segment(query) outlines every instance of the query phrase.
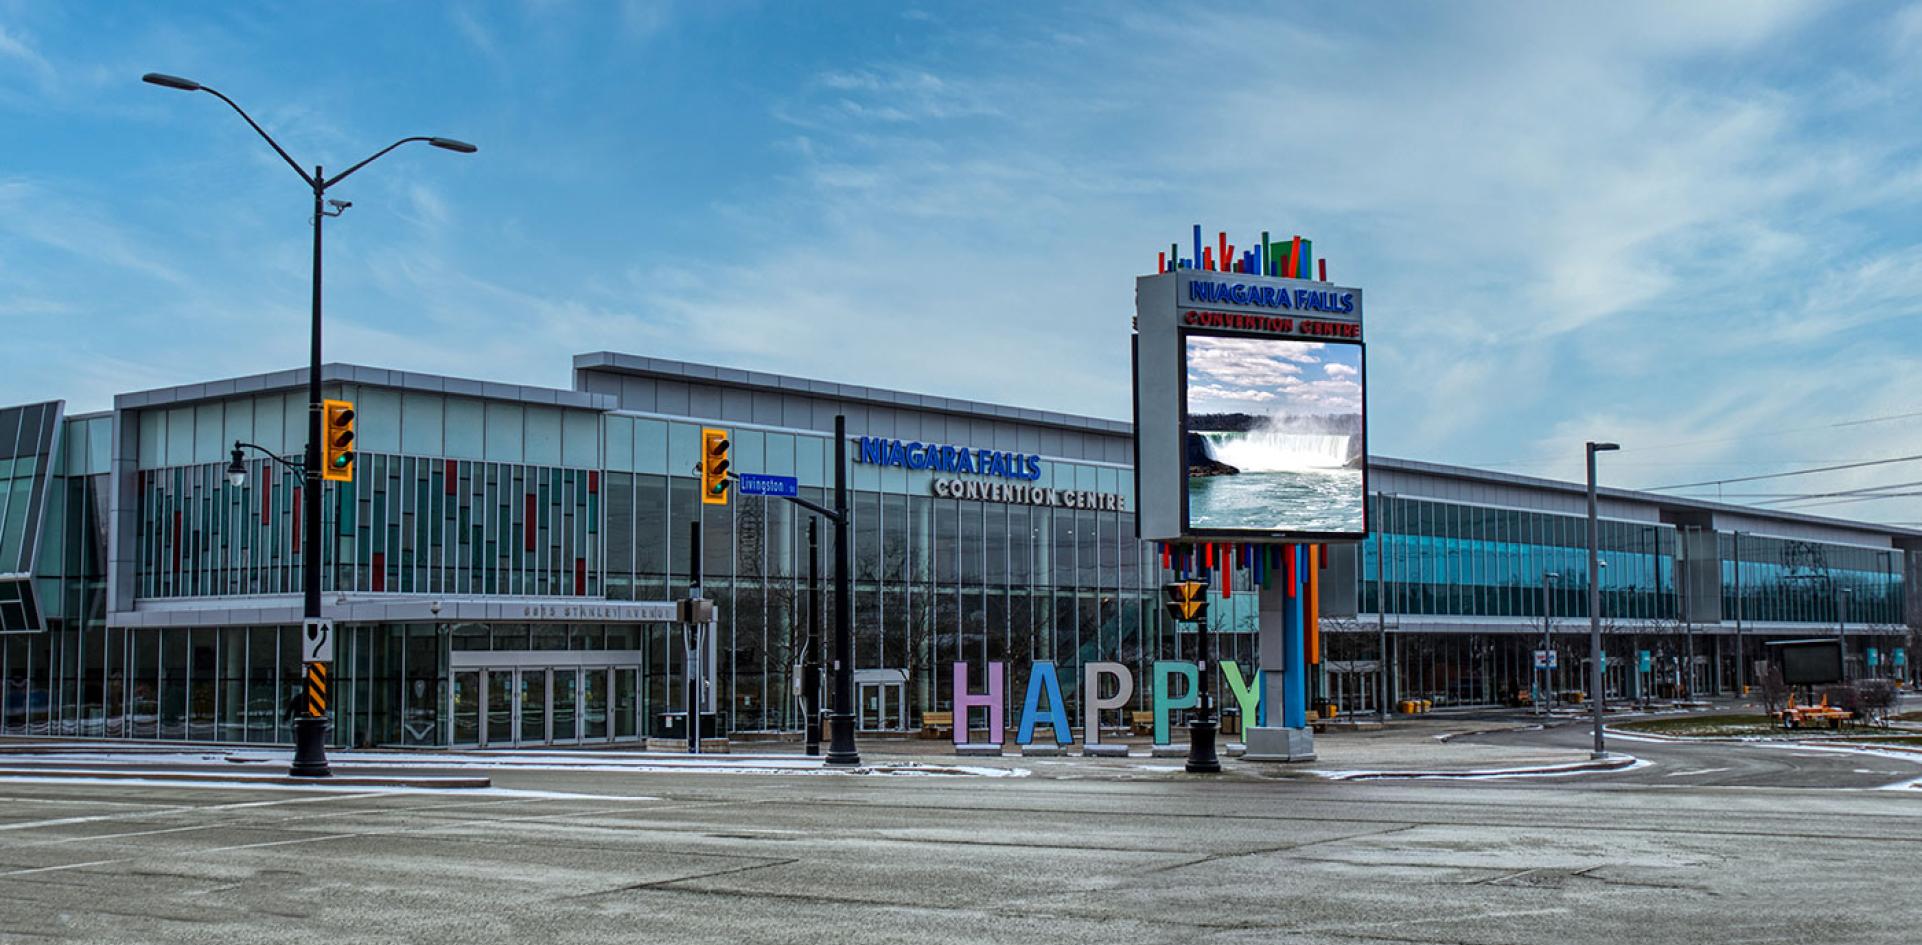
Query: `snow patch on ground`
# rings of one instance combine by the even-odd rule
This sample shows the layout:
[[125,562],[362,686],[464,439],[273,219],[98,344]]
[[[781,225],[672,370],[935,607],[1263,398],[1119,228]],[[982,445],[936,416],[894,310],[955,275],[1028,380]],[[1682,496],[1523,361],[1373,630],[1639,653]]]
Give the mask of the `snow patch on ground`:
[[1650,766],[1652,762],[1638,758],[1629,758],[1628,763],[1603,767],[1590,762],[1551,766],[1461,771],[1390,771],[1368,770],[1319,770],[1312,773],[1325,779],[1344,781],[1383,780],[1497,780],[1525,778],[1562,777],[1590,774],[1612,774]]

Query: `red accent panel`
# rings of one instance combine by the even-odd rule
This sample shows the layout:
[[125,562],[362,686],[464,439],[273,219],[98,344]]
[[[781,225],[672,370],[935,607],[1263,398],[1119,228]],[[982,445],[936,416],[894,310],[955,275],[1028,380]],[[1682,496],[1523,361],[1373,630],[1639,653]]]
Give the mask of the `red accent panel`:
[[588,470],[587,490],[589,494],[597,494],[598,490],[598,470]]
[[1171,570],[1171,561],[1170,546],[1164,543],[1160,547],[1160,554],[1161,566],[1163,570]]
[[1212,247],[1203,246],[1203,252],[1202,269],[1207,270],[1212,270],[1215,268],[1212,255],[1213,251]]
[[525,498],[524,541],[525,550],[531,552],[535,550],[537,521],[536,516],[536,496],[530,492]]
[[1235,557],[1233,553],[1233,545],[1224,546],[1222,561],[1223,566],[1221,570],[1221,596],[1225,599],[1230,597],[1232,590],[1232,579],[1235,566]]
[[1166,256],[1166,251],[1157,252],[1157,272],[1163,272],[1167,271]]
[[375,592],[384,591],[385,571],[385,557],[383,552],[373,552],[371,556],[371,589]]
[[1218,240],[1219,250],[1217,256],[1220,268],[1224,270],[1229,268],[1230,253],[1225,231],[1218,233]]
[[1318,569],[1325,570],[1328,566],[1328,546],[1325,544],[1320,544],[1316,546],[1318,553]]
[[1203,545],[1203,564],[1205,568],[1212,570],[1214,566],[1214,543],[1210,542]]
[[457,494],[458,472],[457,460],[448,459],[445,463],[443,482],[444,494],[452,496]]
[[1295,597],[1298,593],[1298,586],[1297,545],[1284,545],[1283,558],[1283,566],[1286,576],[1286,597]]
[[1317,261],[1319,269],[1319,280],[1324,282],[1328,281],[1327,270],[1327,260],[1324,258]]
[[272,480],[263,478],[261,484],[260,521],[263,525],[270,523]]
[[584,596],[586,592],[586,582],[585,559],[576,557],[574,564],[574,592],[576,596]]

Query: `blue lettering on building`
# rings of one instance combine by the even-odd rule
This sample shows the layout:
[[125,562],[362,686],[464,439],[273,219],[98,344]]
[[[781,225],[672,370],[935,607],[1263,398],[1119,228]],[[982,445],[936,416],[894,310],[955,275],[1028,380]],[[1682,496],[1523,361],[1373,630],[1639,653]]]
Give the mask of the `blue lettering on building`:
[[1188,282],[1188,301],[1192,303],[1241,305],[1340,315],[1351,314],[1355,311],[1354,292],[1296,289],[1291,293],[1288,289],[1269,285],[1214,281],[1197,278]]
[[968,474],[1032,481],[1041,478],[1041,459],[1039,455],[997,451],[860,436],[854,458],[857,463],[915,469],[930,469],[938,472]]

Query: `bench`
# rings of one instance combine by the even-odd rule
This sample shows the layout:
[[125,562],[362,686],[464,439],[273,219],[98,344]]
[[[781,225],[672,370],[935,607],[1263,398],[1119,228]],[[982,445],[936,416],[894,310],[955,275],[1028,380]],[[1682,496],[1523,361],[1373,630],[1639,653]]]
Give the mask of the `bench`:
[[1137,711],[1129,712],[1130,728],[1133,735],[1140,736],[1151,736],[1154,731],[1155,715],[1153,711]]
[[954,729],[954,720],[952,711],[931,711],[922,713],[922,727],[919,735],[923,738],[938,738],[944,735],[951,735]]

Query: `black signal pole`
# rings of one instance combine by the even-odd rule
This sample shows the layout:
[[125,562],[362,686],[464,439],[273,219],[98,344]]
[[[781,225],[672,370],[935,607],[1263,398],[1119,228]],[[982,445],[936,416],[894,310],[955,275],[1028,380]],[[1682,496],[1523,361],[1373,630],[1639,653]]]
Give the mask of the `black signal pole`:
[[[322,402],[321,367],[322,337],[322,218],[339,215],[349,204],[336,201],[330,213],[323,198],[327,190],[363,167],[404,144],[421,141],[456,153],[475,154],[476,146],[450,138],[422,136],[404,137],[329,179],[318,164],[310,175],[256,122],[228,96],[192,80],[159,73],[147,73],[142,81],[164,88],[190,92],[203,91],[223,101],[246,121],[300,177],[312,192],[312,267],[308,439],[305,449],[303,511],[303,618],[309,622],[321,619],[322,478],[321,457]],[[289,774],[298,777],[325,777],[331,775],[326,758],[326,741],[329,724],[322,701],[303,699],[303,712],[294,722],[295,755]]]
[[814,512],[834,524],[834,560],[835,636],[832,660],[832,709],[828,716],[829,742],[826,764],[838,766],[855,766],[861,763],[856,745],[853,682],[851,591],[851,547],[848,534],[850,514],[847,474],[846,416],[837,414],[834,423],[834,507],[830,508],[797,496],[782,496],[788,501]]

